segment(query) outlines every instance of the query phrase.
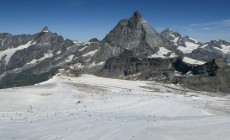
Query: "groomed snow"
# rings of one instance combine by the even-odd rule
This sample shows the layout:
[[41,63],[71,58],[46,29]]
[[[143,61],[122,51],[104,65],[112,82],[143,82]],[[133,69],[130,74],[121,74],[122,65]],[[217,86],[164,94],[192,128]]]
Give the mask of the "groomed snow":
[[207,62],[197,60],[187,57],[183,57],[183,62],[190,64],[198,65],[202,65],[206,63]]
[[63,140],[77,140],[75,139],[85,140],[165,140],[229,140],[230,135],[229,130],[230,126],[229,105],[229,97],[212,97],[200,94],[190,91],[182,90],[178,87],[173,85],[163,85],[155,82],[135,81],[129,81],[114,79],[102,78],[90,75],[82,75],[80,78],[74,78],[57,76],[46,82],[33,86],[0,90],[0,138],[4,140],[9,140],[13,139],[22,140],[52,140],[56,139]]

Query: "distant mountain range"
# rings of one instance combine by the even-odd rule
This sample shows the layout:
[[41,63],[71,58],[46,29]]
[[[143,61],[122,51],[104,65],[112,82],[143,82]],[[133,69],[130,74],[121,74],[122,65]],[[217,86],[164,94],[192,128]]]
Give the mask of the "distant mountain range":
[[42,31],[33,35],[12,35],[8,33],[0,33],[0,88],[8,88],[10,87],[32,85],[47,80],[60,69],[76,69],[84,73],[88,73],[106,77],[129,79],[154,80],[170,83],[179,84],[184,87],[192,89],[213,92],[230,92],[230,61],[230,43],[223,40],[213,40],[204,44],[187,36],[183,37],[178,33],[170,29],[167,29],[160,33],[153,29],[141,15],[139,12],[134,12],[133,16],[129,19],[124,19],[119,22],[115,28],[110,31],[103,40],[99,41],[95,37],[88,42],[82,42],[65,39],[56,33],[51,32],[47,26]]

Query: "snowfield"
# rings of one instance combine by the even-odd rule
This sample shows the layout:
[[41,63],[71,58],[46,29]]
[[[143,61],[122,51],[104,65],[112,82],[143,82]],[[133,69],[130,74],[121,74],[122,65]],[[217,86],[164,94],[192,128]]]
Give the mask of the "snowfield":
[[202,65],[206,63],[207,62],[197,60],[187,57],[183,57],[183,60],[182,61],[189,64],[200,65]]
[[[199,45],[191,42],[185,42],[186,47],[182,46],[178,46],[178,49],[184,53],[185,54],[191,53],[191,52],[199,47]],[[191,38],[190,37],[190,39],[191,39]]]
[[7,89],[0,90],[0,139],[5,140],[63,140],[229,140],[230,136],[230,105],[230,96],[208,96],[207,93],[199,93],[183,89],[174,85],[164,85],[156,82],[138,81],[129,81],[114,79],[102,78],[90,75],[83,75],[77,78],[64,77],[59,75],[54,77],[48,81],[32,86]]
[[10,60],[10,59],[17,51],[25,49],[31,46],[32,45],[36,44],[36,42],[29,41],[27,44],[21,45],[15,48],[10,48],[6,50],[2,51],[0,51],[0,59],[1,59],[5,56],[6,56],[5,60],[7,65],[8,63]]

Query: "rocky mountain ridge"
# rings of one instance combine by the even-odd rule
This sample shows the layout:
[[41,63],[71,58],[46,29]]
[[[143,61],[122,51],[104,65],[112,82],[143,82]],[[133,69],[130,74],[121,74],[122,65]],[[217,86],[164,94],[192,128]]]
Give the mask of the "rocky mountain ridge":
[[[160,33],[153,29],[141,15],[139,12],[134,12],[133,16],[129,19],[121,20],[113,30],[101,41],[95,38],[92,39],[88,42],[82,42],[65,39],[56,33],[53,33],[48,27],[44,27],[41,32],[31,35],[19,35],[15,36],[7,33],[0,34],[0,88],[29,85],[44,81],[50,77],[60,69],[77,69],[84,73],[88,73],[106,77],[130,79],[155,80],[186,85],[185,87],[192,88],[194,84],[190,79],[197,77],[201,79],[205,77],[207,84],[211,84],[210,77],[218,77],[220,81],[226,81],[227,76],[219,76],[228,74],[228,63],[230,63],[230,43],[223,40],[214,40],[207,43],[202,43],[187,36],[182,37],[180,34],[170,29],[167,29]],[[229,85],[225,84],[221,89],[217,86],[209,87],[202,89],[196,84],[197,89],[209,91],[209,88],[217,89],[214,91],[228,92]],[[224,67],[219,67],[219,58],[226,64]],[[216,83],[213,85],[219,85]]]
[[186,88],[190,88],[194,90],[214,92],[224,92],[228,93],[230,88],[230,66],[226,64],[223,60],[218,59],[214,59],[211,61],[201,65],[190,64],[183,61],[183,57],[178,57],[165,59],[159,58],[145,58],[135,55],[131,50],[125,50],[121,55],[114,57],[108,59],[105,63],[102,69],[95,74],[101,76],[113,78],[129,79],[136,80],[134,79],[147,80],[154,80],[168,83],[179,84]]

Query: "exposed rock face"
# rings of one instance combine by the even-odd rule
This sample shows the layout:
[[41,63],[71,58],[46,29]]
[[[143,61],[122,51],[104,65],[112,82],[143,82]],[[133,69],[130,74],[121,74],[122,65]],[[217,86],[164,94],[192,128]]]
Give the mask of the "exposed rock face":
[[[4,46],[11,46],[12,44],[12,47],[8,47],[4,49],[5,53],[6,57],[1,57],[1,64],[0,74],[6,71],[7,71],[22,67],[33,60],[38,60],[48,55],[51,57],[58,51],[61,50],[63,51],[67,49],[67,47],[74,45],[74,43],[70,40],[64,40],[63,37],[49,31],[48,27],[44,27],[44,28],[40,33],[33,35],[25,35],[13,36],[9,34],[5,34],[2,36],[2,40],[5,40],[2,46],[4,48]],[[20,49],[17,48],[20,48],[20,45],[26,45],[24,44],[28,45],[24,48]],[[5,58],[6,60],[7,55],[9,55],[8,61],[7,64]],[[14,53],[11,55],[9,54]]]
[[184,87],[189,88],[195,90],[212,92],[216,92],[229,93],[230,91],[230,66],[223,62],[223,60],[214,60],[210,62],[205,64],[205,66],[203,66],[197,67],[197,71],[198,73],[200,72],[203,74],[199,75],[200,74],[196,75],[187,77],[184,77],[180,78],[179,83]]
[[[66,65],[62,63],[65,59],[64,55],[66,51],[69,47],[74,45],[73,41],[69,40],[64,40],[63,37],[51,32],[48,27],[44,27],[42,31],[36,34],[32,35],[20,35],[14,36],[10,34],[5,33],[0,35],[1,44],[0,59],[0,84],[1,82],[0,88],[4,88],[14,86],[20,86],[24,84],[19,81],[25,81],[24,85],[28,85],[36,83],[48,78],[50,73],[50,71],[55,72],[58,67]],[[21,76],[23,72],[25,76]],[[24,78],[28,78],[27,82]],[[38,75],[33,75],[35,73]],[[56,58],[61,57],[58,59]]]
[[133,15],[133,17],[136,21],[137,19],[137,23],[139,19],[140,21],[142,17],[139,11],[135,11]]
[[90,42],[98,42],[100,41],[96,38],[93,38],[88,41]]
[[224,40],[221,40],[217,39],[219,40],[214,40],[210,41],[209,45],[215,47],[222,49],[223,49],[223,46],[230,46],[230,43]]
[[230,43],[226,41],[222,40],[213,40],[207,43],[203,44],[200,42],[187,36],[183,37],[178,33],[170,29],[165,29],[161,34],[166,40],[170,41],[173,45],[177,46],[177,50],[181,51],[183,53],[179,55],[184,55],[197,60],[208,62],[214,59],[225,59],[223,60],[227,63],[230,63]]
[[177,46],[181,46],[186,47],[185,42],[181,39],[183,38],[180,34],[176,32],[171,29],[168,28],[166,29],[160,33],[163,37],[174,45]]
[[177,58],[173,63],[174,64],[172,64],[176,71],[181,72],[181,74],[185,74],[189,72],[191,72],[191,74],[196,75],[203,75],[212,76],[216,76],[216,73],[218,69],[218,65],[217,65],[215,60],[213,60],[202,65],[194,65],[183,62],[181,57]]
[[[133,52],[129,50],[125,50],[121,55],[114,57],[108,59],[101,70],[97,72],[98,77],[99,76],[111,77],[115,78],[130,79],[154,80],[167,81],[176,84],[181,84],[182,86],[196,90],[218,92],[216,91],[225,92],[230,92],[230,84],[224,82],[230,82],[229,76],[230,68],[227,64],[220,60],[213,60],[202,65],[195,65],[186,63],[182,61],[183,57],[162,59],[163,58],[149,58],[138,56]],[[217,77],[217,81],[213,80]],[[219,83],[224,83],[220,86]],[[179,75],[175,73],[181,73]]]
[[19,35],[14,35],[7,33],[0,33],[0,51],[3,51],[7,49],[12,48],[19,47],[17,46],[23,45],[30,41],[34,39],[34,36],[32,35],[25,35],[27,34]]
[[173,47],[173,46],[168,43],[164,38],[151,27],[148,25],[147,21],[144,20],[139,12],[135,12],[131,18],[127,20],[128,19],[121,20],[118,24],[102,41],[107,43],[111,46],[118,47],[125,49],[133,50],[134,52],[138,54],[143,53],[147,53],[145,52],[152,54],[156,53],[159,49],[159,47],[164,47],[172,51]]
[[173,59],[152,58],[143,57],[135,55],[132,51],[128,50],[124,50],[124,51],[121,55],[114,57],[108,59],[103,67],[97,74],[101,76],[111,77],[115,77],[126,78],[130,76],[133,76],[133,78],[143,79],[147,80],[148,79],[155,79],[160,80],[164,79],[169,76],[173,69],[171,66]]
[[186,36],[182,37],[179,33],[174,31],[171,29],[167,29],[161,32],[161,36],[162,36],[173,45],[175,46],[178,51],[182,52],[183,53],[178,53],[181,55],[190,53],[195,49],[197,49],[201,44],[202,46],[202,43],[196,40],[191,38],[188,36]]
[[183,53],[176,53],[180,55],[180,56],[184,55],[197,60],[208,62],[214,59],[224,59],[225,62],[230,64],[230,43],[226,41],[222,40],[213,40],[207,43],[202,44],[202,43],[198,41],[187,36],[182,37],[180,34],[170,29],[167,29],[162,32],[161,31],[161,36],[162,36],[173,45],[177,48],[178,52],[179,51]]
[[203,44],[202,43],[198,41],[193,39],[186,35],[186,37],[185,35],[182,39],[182,41],[186,43],[187,42],[188,42],[199,45],[199,46]]
[[42,31],[43,32],[49,32],[49,28],[46,26],[45,26]]
[[193,50],[190,54],[187,55],[188,57],[199,60],[208,62],[214,59],[224,59],[226,63],[229,63],[230,61],[230,43],[227,42],[223,40],[213,40],[209,42],[204,44],[197,49]]
[[195,65],[186,63],[182,61],[183,57],[173,58],[164,59],[160,58],[152,58],[142,57],[135,55],[132,51],[128,50],[124,50],[124,51],[121,55],[114,57],[108,59],[100,72],[101,74],[109,77],[126,76],[136,74],[140,72],[141,73],[144,71],[148,70],[166,72],[174,72],[176,71],[181,73],[181,75],[186,75],[189,71],[193,75],[199,75],[216,76],[217,71],[219,68],[217,64],[216,65],[216,60],[213,60],[202,65]]

